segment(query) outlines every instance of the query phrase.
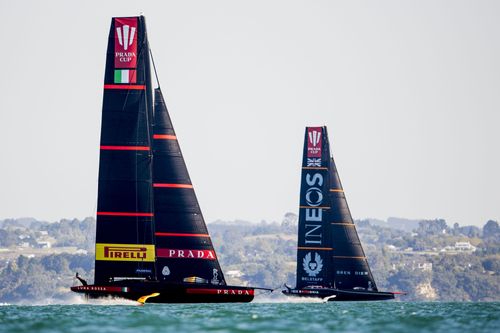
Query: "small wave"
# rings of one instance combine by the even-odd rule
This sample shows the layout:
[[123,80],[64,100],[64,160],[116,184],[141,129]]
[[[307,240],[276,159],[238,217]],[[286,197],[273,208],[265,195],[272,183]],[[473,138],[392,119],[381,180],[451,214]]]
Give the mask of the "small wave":
[[267,295],[263,295],[257,296],[255,297],[253,303],[322,303],[325,301],[324,300],[320,298],[304,297],[300,297],[286,296],[282,294],[274,296],[272,296],[265,294]]
[[141,304],[135,301],[119,298],[108,297],[95,299],[86,298],[80,295],[73,295],[70,299],[66,300],[64,304],[73,305],[97,305],[102,306],[125,305],[131,305],[136,306]]
[[[49,299],[33,301],[23,301],[15,304],[17,305],[26,306],[38,306],[61,305],[98,305],[102,306],[125,305],[134,306],[139,305],[143,305],[135,301],[118,298],[111,298],[87,299],[83,296],[79,295],[72,295],[62,299]],[[12,305],[5,303],[0,303],[0,305]]]
[[90,299],[86,300],[84,304],[106,306],[122,305],[135,306],[140,306],[144,305],[138,302],[121,298],[101,298],[99,299]]

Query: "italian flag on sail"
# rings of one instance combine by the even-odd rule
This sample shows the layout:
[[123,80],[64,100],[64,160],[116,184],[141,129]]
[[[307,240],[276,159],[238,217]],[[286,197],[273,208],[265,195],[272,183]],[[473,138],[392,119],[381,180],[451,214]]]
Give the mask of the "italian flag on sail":
[[136,70],[122,69],[115,69],[114,72],[114,83],[136,83]]

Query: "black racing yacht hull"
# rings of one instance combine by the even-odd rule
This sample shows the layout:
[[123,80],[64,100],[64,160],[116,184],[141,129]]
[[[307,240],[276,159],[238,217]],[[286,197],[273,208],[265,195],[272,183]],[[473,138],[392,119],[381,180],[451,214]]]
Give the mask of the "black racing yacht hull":
[[293,289],[289,288],[281,292],[287,296],[315,298],[321,298],[330,301],[377,301],[395,299],[394,293],[363,290],[344,290],[332,288],[310,289],[311,288],[299,289]]
[[237,286],[216,286],[207,284],[193,285],[186,285],[149,281],[143,282],[127,281],[127,283],[117,283],[105,285],[87,285],[70,287],[72,291],[83,294],[90,298],[121,298],[146,303],[219,303],[242,302],[251,302],[254,297],[254,288]]

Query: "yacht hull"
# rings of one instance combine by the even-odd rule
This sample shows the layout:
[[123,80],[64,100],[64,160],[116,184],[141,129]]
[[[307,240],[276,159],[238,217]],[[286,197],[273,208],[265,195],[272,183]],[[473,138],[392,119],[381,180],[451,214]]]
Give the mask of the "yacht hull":
[[71,287],[71,291],[83,294],[90,298],[119,298],[137,301],[144,303],[217,303],[240,302],[251,302],[254,297],[254,288],[237,286],[217,286],[204,284],[198,285],[188,285],[165,283],[155,281],[133,282],[118,283],[103,285],[88,285]]
[[292,289],[290,288],[281,292],[287,296],[298,297],[321,298],[330,301],[372,301],[389,300],[395,298],[394,293],[363,290],[344,290],[332,288],[304,289]]

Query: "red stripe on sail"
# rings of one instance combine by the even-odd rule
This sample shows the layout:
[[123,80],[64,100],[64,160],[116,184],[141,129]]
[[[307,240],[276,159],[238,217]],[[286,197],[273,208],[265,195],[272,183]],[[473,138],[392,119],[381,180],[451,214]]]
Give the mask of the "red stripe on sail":
[[153,137],[153,139],[157,139],[172,140],[176,140],[176,136],[174,135],[158,134],[154,134]]
[[145,90],[145,85],[123,85],[109,84],[105,84],[104,87],[104,89],[111,89],[128,90]]
[[146,146],[100,146],[100,149],[103,150],[130,150],[145,151],[149,151],[150,149],[150,147]]
[[126,216],[145,217],[153,217],[154,215],[153,213],[149,213],[133,212],[97,212],[96,216]]
[[153,187],[158,188],[192,188],[194,187],[190,184],[179,184],[161,183],[155,183],[154,182]]
[[156,236],[173,237],[211,237],[207,234],[197,234],[179,233],[170,233],[160,232],[156,232],[155,234]]

